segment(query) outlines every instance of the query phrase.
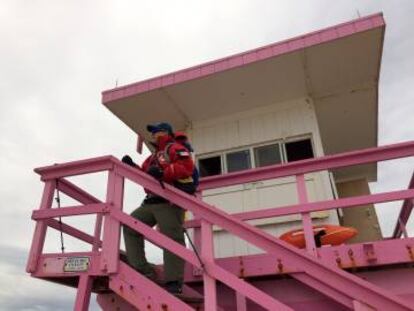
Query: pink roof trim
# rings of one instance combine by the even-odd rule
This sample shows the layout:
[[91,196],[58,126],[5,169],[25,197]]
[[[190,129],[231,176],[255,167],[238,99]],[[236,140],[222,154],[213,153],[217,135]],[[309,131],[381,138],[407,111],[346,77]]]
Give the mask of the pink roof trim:
[[146,80],[108,90],[102,92],[102,103],[106,103],[160,88],[203,77],[227,70],[263,60],[319,44],[331,41],[357,33],[370,30],[379,27],[385,26],[385,21],[381,12],[317,31],[313,32],[259,48],[220,59],[164,75]]

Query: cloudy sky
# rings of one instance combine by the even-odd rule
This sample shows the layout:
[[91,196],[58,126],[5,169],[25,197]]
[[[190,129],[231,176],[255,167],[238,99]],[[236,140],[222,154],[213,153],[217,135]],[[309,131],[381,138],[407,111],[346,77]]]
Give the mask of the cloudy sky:
[[[126,153],[134,154],[135,140],[133,133],[100,104],[101,91],[112,87],[137,81],[271,43],[356,18],[358,14],[365,15],[383,11],[387,24],[381,75],[379,110],[379,145],[414,140],[414,70],[413,1],[346,0],[340,1],[261,1],[257,0],[213,1],[47,1],[1,0],[0,5],[0,167],[2,173],[0,221],[0,310],[71,310],[75,291],[30,278],[23,272],[34,226],[30,219],[31,211],[38,207],[42,189],[38,176],[32,172],[35,167],[107,154],[119,157]],[[413,171],[413,158],[379,164],[379,181],[371,186],[373,192],[405,188]],[[378,210],[383,232],[390,235],[400,203],[379,206]],[[77,180],[99,197],[103,197],[104,175]],[[127,188],[127,210],[132,209],[143,193],[128,183]],[[46,251],[59,251],[58,235],[54,233],[47,238]],[[92,220],[86,217],[75,222],[86,229]],[[72,250],[78,245],[66,238],[67,249]],[[151,250],[149,258],[158,259],[160,254]],[[91,309],[97,310],[96,304],[92,302]],[[409,230],[414,233],[412,223]]]

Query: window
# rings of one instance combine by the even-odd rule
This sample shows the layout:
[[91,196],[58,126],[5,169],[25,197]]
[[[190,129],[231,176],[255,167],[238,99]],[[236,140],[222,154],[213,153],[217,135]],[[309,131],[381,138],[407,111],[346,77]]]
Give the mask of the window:
[[240,171],[248,169],[262,167],[312,158],[314,157],[312,142],[311,138],[304,138],[299,140],[285,141],[282,140],[264,145],[249,146],[242,150],[222,152],[213,156],[204,157],[198,160],[198,165],[201,177],[211,176]]
[[222,173],[221,166],[222,168],[221,161],[221,156],[217,155],[219,156],[215,156],[207,158],[201,159],[198,161],[199,165],[200,176],[203,177],[218,175]]
[[250,151],[251,150],[247,149],[245,150],[228,153],[226,154],[227,172],[233,172],[248,169],[252,168],[251,167]]
[[286,152],[287,162],[291,162],[301,160],[312,158],[314,157],[311,141],[310,139],[303,139],[305,140],[301,140],[290,142],[286,142],[285,144],[285,148]]
[[270,145],[262,146],[254,148],[255,166],[257,167],[261,167],[271,165],[278,164],[282,162],[282,160],[280,152],[280,148],[279,144],[274,144]]

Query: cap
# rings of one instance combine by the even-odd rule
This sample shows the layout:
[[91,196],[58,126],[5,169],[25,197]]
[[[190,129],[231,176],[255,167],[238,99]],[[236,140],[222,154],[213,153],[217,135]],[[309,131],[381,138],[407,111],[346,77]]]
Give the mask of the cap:
[[172,126],[168,123],[164,122],[159,122],[161,123],[156,123],[147,125],[147,131],[151,132],[153,134],[160,131],[164,131],[169,133],[171,135],[173,134],[173,130]]

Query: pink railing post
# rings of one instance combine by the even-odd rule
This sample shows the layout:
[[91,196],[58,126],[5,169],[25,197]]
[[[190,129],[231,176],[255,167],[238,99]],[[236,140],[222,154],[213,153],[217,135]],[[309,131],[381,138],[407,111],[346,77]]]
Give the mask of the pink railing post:
[[402,218],[398,218],[398,220],[400,231],[402,234],[404,238],[408,238],[408,233],[406,229],[406,227],[404,223],[401,219]]
[[[301,212],[303,229],[306,243],[306,248],[309,253],[316,256],[317,255],[315,242],[314,237],[310,212]],[[308,201],[306,186],[305,181],[304,174],[296,174],[297,188],[298,196],[299,200],[299,204],[307,203]]]
[[[47,229],[47,220],[38,220],[36,224],[35,230],[30,251],[26,271],[30,273],[34,272],[37,268],[38,259],[42,252],[45,240],[46,233]],[[53,196],[55,188],[55,180],[50,180],[45,182],[45,184],[39,210],[43,210],[50,209],[52,205],[53,200]]]
[[94,239],[92,249],[94,251],[98,251],[100,247],[101,243],[101,238],[100,240],[101,232],[102,228],[103,216],[102,214],[98,214],[96,217],[95,224],[94,235]]
[[246,297],[240,293],[238,292],[236,292],[236,303],[237,311],[247,311],[247,304]]
[[74,310],[75,311],[87,311],[89,310],[89,306],[92,287],[93,282],[93,278],[87,274],[82,274],[79,278],[78,286],[75,303]]
[[[212,224],[202,219],[201,222],[201,235],[202,239],[201,250],[201,256],[204,263],[214,263],[214,248],[212,228]],[[204,270],[203,274],[204,288],[205,310],[213,311],[217,311],[217,305],[216,282],[214,278],[213,278]]]
[[[117,272],[119,259],[120,235],[120,230],[121,228],[119,220],[114,218],[108,213],[106,213],[104,221],[104,226],[102,246],[102,251],[100,268],[109,273],[113,273]],[[118,174],[112,169],[108,174],[108,179],[106,203],[110,210],[122,210],[123,202],[123,196],[124,180],[122,176]]]

